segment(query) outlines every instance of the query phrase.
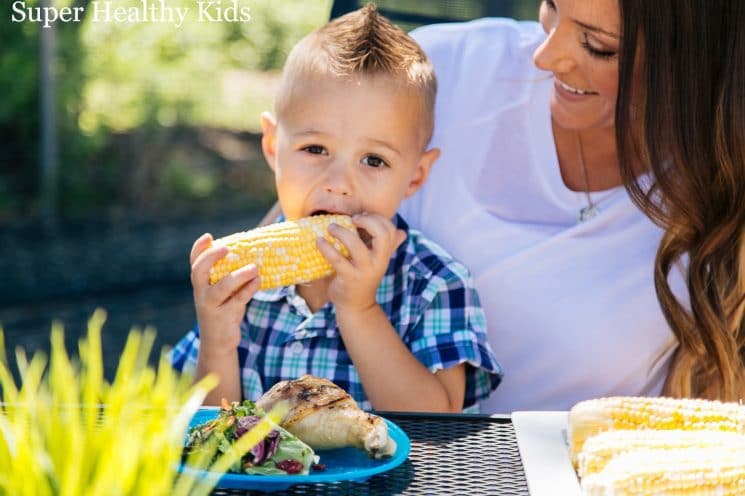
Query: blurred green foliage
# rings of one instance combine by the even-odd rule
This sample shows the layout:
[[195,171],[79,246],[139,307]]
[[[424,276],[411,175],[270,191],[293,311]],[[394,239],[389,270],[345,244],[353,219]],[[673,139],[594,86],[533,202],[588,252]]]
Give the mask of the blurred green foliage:
[[10,172],[21,167],[33,167],[38,157],[37,149],[29,147],[37,141],[38,117],[36,84],[37,70],[35,54],[38,50],[35,29],[30,25],[9,22],[11,11],[11,2],[1,2],[0,7],[0,17],[2,21],[0,32],[0,107],[0,204],[0,214],[15,211],[19,208],[21,196],[28,195],[32,187],[32,182]]
[[[117,204],[131,209],[139,202],[158,209],[154,202],[168,197],[184,204],[221,193],[219,180],[203,163],[200,171],[187,167],[189,151],[171,155],[166,149],[182,128],[218,127],[223,129],[257,131],[260,112],[271,108],[275,79],[288,51],[298,39],[327,20],[331,1],[271,0],[239,0],[237,5],[251,8],[249,22],[198,22],[196,0],[167,0],[168,7],[188,7],[190,12],[181,28],[167,22],[94,22],[90,0],[53,0],[54,7],[87,6],[83,22],[54,23],[57,37],[56,71],[57,124],[60,168],[59,200],[62,216],[74,216]],[[10,21],[12,1],[0,2],[0,46],[0,166],[0,221],[35,213],[39,165],[39,23]],[[116,7],[142,7],[142,0],[117,0],[110,3]],[[26,0],[26,7],[39,6],[39,0]],[[226,0],[222,7],[233,5]]]
[[[84,66],[86,81],[78,123],[82,132],[90,135],[102,130],[120,132],[151,125],[170,126],[178,124],[198,125],[209,124],[256,130],[259,115],[246,115],[246,97],[251,97],[250,87],[236,92],[236,85],[231,85],[231,75],[280,69],[288,52],[297,40],[327,19],[330,9],[329,1],[241,0],[238,5],[250,8],[251,20],[247,22],[199,22],[195,0],[169,0],[168,7],[188,7],[190,12],[182,26],[177,28],[170,23],[145,22],[134,24],[107,22],[85,22],[81,34],[86,56]],[[117,6],[139,6],[141,0],[119,0]]]
[[[161,214],[169,210],[198,209],[224,202],[241,208],[273,201],[272,180],[262,161],[257,135],[260,112],[271,109],[278,73],[289,50],[302,36],[328,20],[332,0],[235,0],[238,5],[250,8],[251,19],[246,22],[198,22],[196,0],[167,0],[168,7],[189,7],[190,12],[181,28],[167,22],[93,22],[91,0],[52,0],[53,6],[87,6],[83,22],[54,23],[57,37],[56,70],[57,125],[60,168],[58,190],[60,217],[140,210]],[[17,217],[37,215],[39,172],[39,23],[10,22],[12,0],[0,1],[0,172],[0,223]],[[521,0],[514,15],[525,18],[536,8],[537,0]],[[115,7],[142,7],[142,0],[110,0]],[[41,0],[26,0],[26,7],[38,6]],[[224,7],[232,5],[233,0],[221,0]]]

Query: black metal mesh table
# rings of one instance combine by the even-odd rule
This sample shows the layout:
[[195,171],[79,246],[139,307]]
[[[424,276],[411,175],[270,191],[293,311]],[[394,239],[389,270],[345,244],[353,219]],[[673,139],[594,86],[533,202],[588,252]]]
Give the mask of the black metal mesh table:
[[[381,414],[391,420],[403,429],[411,440],[412,449],[408,459],[404,464],[384,474],[377,475],[362,483],[348,482],[316,484],[299,484],[287,490],[271,494],[329,496],[406,495],[429,496],[439,495],[456,496],[460,495],[477,496],[528,496],[529,494],[513,427],[509,416],[493,417],[477,415],[407,414],[386,412]],[[266,493],[256,491],[218,490],[213,491],[213,496],[244,495],[261,495]]]

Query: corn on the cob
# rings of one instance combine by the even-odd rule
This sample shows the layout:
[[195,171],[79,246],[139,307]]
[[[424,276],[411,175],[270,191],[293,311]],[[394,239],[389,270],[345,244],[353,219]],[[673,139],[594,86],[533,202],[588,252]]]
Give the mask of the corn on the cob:
[[249,264],[256,264],[261,278],[261,290],[307,282],[330,275],[334,272],[332,267],[316,246],[316,238],[323,237],[345,256],[349,255],[345,246],[327,232],[329,224],[334,223],[356,233],[356,229],[348,215],[320,215],[278,223],[231,235],[215,240],[213,244],[227,246],[229,250],[228,254],[210,269],[210,283],[214,284],[235,270]]
[[742,496],[745,492],[745,449],[700,448],[686,448],[674,450],[641,449],[621,454],[611,460],[601,472],[588,476],[581,481],[582,492],[588,496],[638,496],[642,495],[657,496]]
[[[745,435],[733,432],[698,430],[646,430],[624,430],[606,431],[591,437],[586,441],[578,458],[579,463],[578,474],[581,479],[600,472],[614,458],[624,453],[647,449],[657,449],[666,457],[668,451],[691,448],[718,448],[734,450],[738,449],[745,453]],[[741,462],[745,465],[745,459]]]
[[679,399],[656,397],[610,397],[584,401],[575,405],[569,412],[568,436],[572,461],[577,468],[577,455],[581,450],[586,439],[591,436],[607,430],[646,429],[716,430],[745,433],[745,406],[735,403],[728,403],[699,399]]

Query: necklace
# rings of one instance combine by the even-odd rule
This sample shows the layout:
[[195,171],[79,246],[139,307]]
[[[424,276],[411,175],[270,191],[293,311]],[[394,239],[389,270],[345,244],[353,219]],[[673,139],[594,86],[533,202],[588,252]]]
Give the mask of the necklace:
[[584,191],[587,201],[587,205],[581,208],[578,215],[578,222],[581,223],[593,218],[600,212],[590,196],[590,191],[588,177],[584,160],[584,155],[581,141],[578,132],[575,133],[577,148],[578,159],[584,183]]

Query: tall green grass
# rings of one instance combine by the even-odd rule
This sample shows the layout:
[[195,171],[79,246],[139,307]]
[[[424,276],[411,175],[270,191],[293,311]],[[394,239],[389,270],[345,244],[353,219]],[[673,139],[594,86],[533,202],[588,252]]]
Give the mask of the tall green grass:
[[[130,332],[113,381],[108,384],[103,375],[101,332],[106,314],[98,309],[90,319],[86,338],[79,342],[79,361],[72,360],[65,349],[62,328],[58,323],[52,327],[50,356],[38,351],[30,360],[20,348],[15,354],[21,385],[14,382],[5,349],[3,333],[0,328],[0,495],[26,496],[77,495],[97,496],[126,495],[206,495],[216,484],[219,477],[201,477],[177,473],[188,423],[217,381],[213,375],[193,384],[190,376],[181,376],[172,369],[165,355],[161,355],[157,370],[147,364],[156,334],[151,330]],[[216,461],[209,469],[215,472],[225,472],[230,465],[266,435],[283,412],[274,410],[254,429],[235,444],[233,450]],[[205,468],[215,454],[203,452],[191,456],[189,462]]]

